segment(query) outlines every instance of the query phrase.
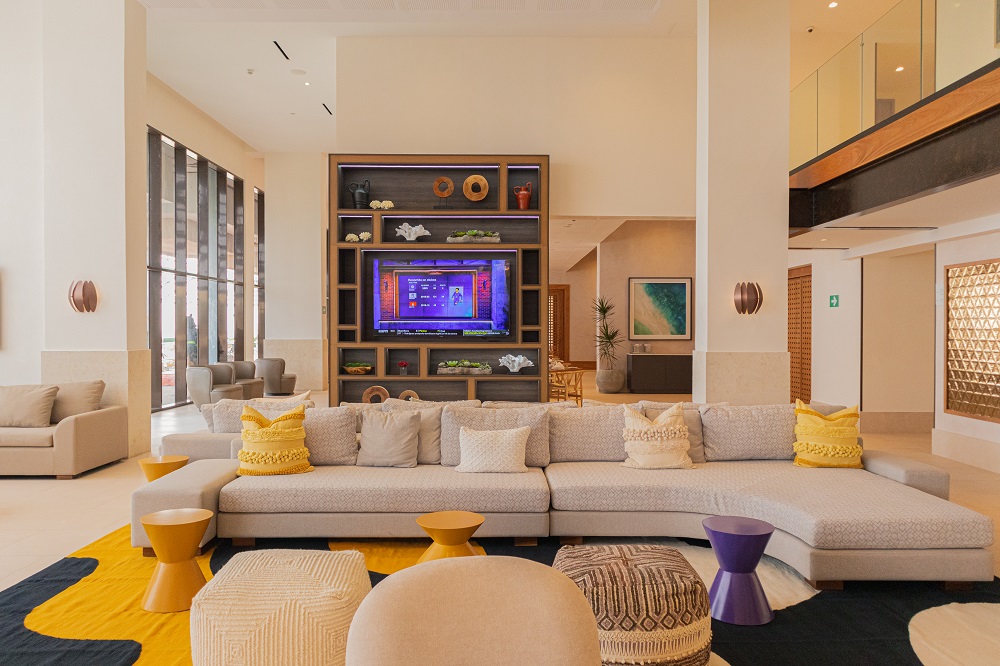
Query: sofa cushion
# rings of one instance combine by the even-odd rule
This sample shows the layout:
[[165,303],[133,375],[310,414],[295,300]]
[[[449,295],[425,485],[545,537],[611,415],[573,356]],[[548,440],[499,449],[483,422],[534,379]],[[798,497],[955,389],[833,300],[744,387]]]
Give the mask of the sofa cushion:
[[417,465],[419,434],[419,429],[421,421],[420,412],[373,412],[364,415],[362,430],[360,434],[360,448],[358,452],[356,464],[360,466],[413,468]]
[[0,427],[0,447],[4,448],[11,447],[24,447],[41,448],[53,446],[53,439],[56,427],[52,426],[33,428],[11,427]]
[[567,511],[602,511],[609,512],[672,511],[711,515],[738,515],[764,520],[819,549],[896,549],[981,548],[992,544],[993,535],[991,519],[968,509],[860,469],[804,469],[783,461],[745,461],[735,462],[707,463],[694,470],[632,470],[615,463],[555,463],[544,470],[551,488],[553,509]]
[[789,460],[793,457],[796,417],[794,404],[741,406],[711,404],[700,407],[705,445],[705,457],[707,461],[744,460]]
[[58,390],[56,385],[16,385],[14,386],[0,386],[0,427],[44,428],[49,426],[54,400]]
[[313,401],[287,401],[273,402],[256,399],[247,400],[223,399],[213,404],[212,431],[218,433],[240,433],[242,429],[241,418],[244,406],[248,406],[254,409],[267,419],[273,419],[290,410],[300,405],[304,405],[308,409],[316,406]]
[[52,407],[51,422],[57,423],[68,417],[97,410],[100,406],[101,401],[105,388],[105,382],[101,380],[88,381],[60,384]]
[[462,426],[481,431],[512,429],[527,426],[532,429],[527,442],[525,464],[529,467],[543,467],[549,464],[549,415],[553,411],[542,408],[514,409],[488,409],[447,405],[442,414],[442,433],[441,438],[442,448],[441,465],[456,466],[461,461],[459,435]]
[[305,444],[310,453],[310,460],[315,465],[354,465],[357,459],[358,449],[358,440],[356,432],[356,414],[353,407],[338,407],[334,408],[317,408],[307,409],[303,426],[305,430]]
[[484,401],[481,406],[485,408],[528,408],[532,407],[555,408],[577,408],[577,403],[571,399],[566,401],[544,402],[503,401]]
[[363,420],[364,414],[370,411],[380,412],[384,410],[384,403],[357,403],[341,402],[339,407],[349,407],[355,409],[356,419],[355,425],[357,433],[361,433],[363,425]]
[[[682,403],[685,424],[688,428],[689,448],[688,453],[694,463],[702,463],[707,462],[705,458],[703,428],[700,411],[701,403],[686,402]],[[656,418],[664,411],[672,407],[675,403],[659,402],[643,400],[638,403],[646,417],[652,420]],[[712,403],[720,405],[728,405],[728,403]]]
[[549,491],[542,471],[534,468],[523,474],[464,474],[440,465],[420,465],[414,468],[336,466],[318,467],[310,474],[275,477],[242,477],[223,487],[220,497],[220,511],[239,513],[422,513],[447,510],[462,510],[480,512],[516,512],[545,513],[549,506]]
[[626,459],[624,432],[625,424],[624,409],[622,405],[605,405],[570,409],[551,410],[549,417],[549,440],[552,462],[603,461],[614,461],[621,462]]

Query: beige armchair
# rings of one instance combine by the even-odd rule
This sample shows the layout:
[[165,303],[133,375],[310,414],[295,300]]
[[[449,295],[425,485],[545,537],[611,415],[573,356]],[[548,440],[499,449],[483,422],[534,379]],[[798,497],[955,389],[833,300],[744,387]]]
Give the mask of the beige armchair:
[[256,369],[255,376],[264,379],[264,394],[269,395],[290,395],[295,391],[296,375],[285,373],[285,360],[280,358],[260,358],[255,363]]
[[212,364],[205,366],[192,366],[187,368],[186,375],[188,393],[193,403],[199,408],[204,404],[214,403],[224,398],[235,399],[243,399],[244,389],[236,383],[235,369],[230,364]]
[[252,361],[235,361],[221,364],[233,367],[235,378],[235,383],[242,388],[242,399],[246,400],[264,397],[264,378],[255,377],[256,371],[256,364]]
[[583,593],[567,576],[547,566],[521,558],[493,556],[454,558],[427,562],[400,571],[380,582],[362,602],[353,619],[347,639],[346,666],[409,666],[413,664],[435,664],[441,666],[536,664],[552,666],[599,666],[601,662],[596,619]]

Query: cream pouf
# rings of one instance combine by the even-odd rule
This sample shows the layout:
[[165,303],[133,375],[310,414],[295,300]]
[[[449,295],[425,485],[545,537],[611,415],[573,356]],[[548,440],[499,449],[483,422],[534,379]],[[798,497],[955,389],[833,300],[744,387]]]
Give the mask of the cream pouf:
[[363,555],[356,551],[262,550],[236,554],[194,598],[190,618],[192,659],[194,664],[261,666],[279,664],[314,665],[344,665],[348,630],[358,606],[372,588]]
[[641,664],[659,666],[701,666],[708,663],[711,653],[711,623],[709,598],[702,580],[678,550],[663,546],[639,544],[635,545],[569,546],[560,548],[552,567],[567,575],[583,592],[596,616],[603,664]]

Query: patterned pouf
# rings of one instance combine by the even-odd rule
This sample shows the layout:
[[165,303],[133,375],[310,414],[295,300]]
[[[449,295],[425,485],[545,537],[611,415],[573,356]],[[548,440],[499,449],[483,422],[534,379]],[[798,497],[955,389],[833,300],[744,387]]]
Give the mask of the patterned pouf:
[[363,555],[356,551],[262,550],[236,554],[194,598],[190,618],[192,658],[194,664],[229,665],[261,665],[284,664],[311,665],[344,664],[348,629],[358,606],[372,588]]
[[596,616],[603,664],[636,664],[682,666],[700,666],[708,663],[711,651],[711,624],[709,598],[704,583],[677,549],[655,545],[608,545],[604,546],[565,546],[557,553],[553,566],[567,575],[579,586],[590,603]]

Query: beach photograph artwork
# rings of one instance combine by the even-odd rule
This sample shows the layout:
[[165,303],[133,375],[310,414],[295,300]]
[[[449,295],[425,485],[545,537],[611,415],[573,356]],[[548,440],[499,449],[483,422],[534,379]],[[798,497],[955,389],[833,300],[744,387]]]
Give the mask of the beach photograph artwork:
[[630,322],[629,335],[630,339],[666,340],[675,339],[691,339],[691,286],[692,282],[690,278],[630,278]]

